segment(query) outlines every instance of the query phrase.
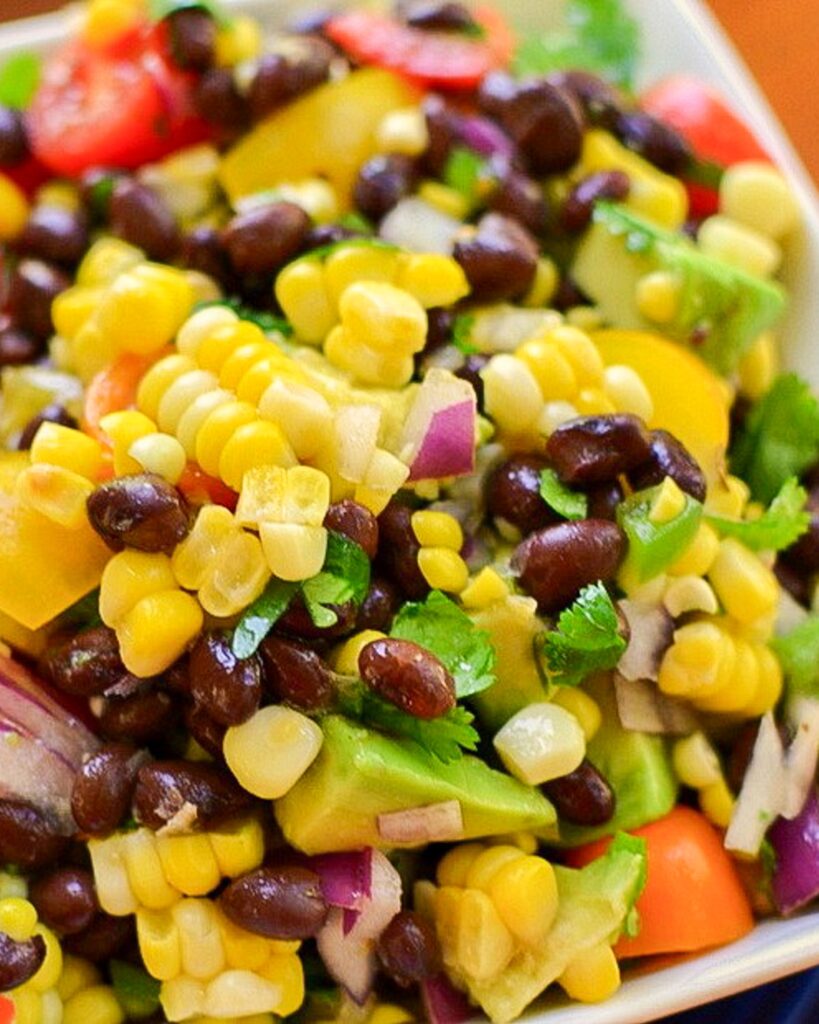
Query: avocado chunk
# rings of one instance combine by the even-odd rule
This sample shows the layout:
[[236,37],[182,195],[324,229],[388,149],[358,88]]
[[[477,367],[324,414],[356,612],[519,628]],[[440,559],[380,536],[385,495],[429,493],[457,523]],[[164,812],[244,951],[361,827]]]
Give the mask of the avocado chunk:
[[487,766],[481,759],[469,756],[444,764],[411,742],[395,739],[363,727],[343,717],[332,715],[322,721],[324,740],[319,756],[293,788],[273,805],[276,818],[289,844],[309,854],[385,845],[378,832],[377,815],[457,799],[463,812],[464,839],[523,830],[552,831],[556,816],[553,806],[539,791]]
[[597,678],[584,687],[599,705],[602,713],[602,724],[587,746],[587,757],[607,780],[614,790],[616,802],[614,815],[610,821],[596,827],[585,827],[560,822],[561,845],[576,846],[616,832],[637,828],[668,813],[675,804],[678,786],[664,741],[661,737],[623,728],[619,720],[612,683],[609,678]]
[[[723,261],[702,253],[690,239],[652,224],[618,205],[602,202],[596,205],[592,224],[578,248],[571,270],[572,277],[612,324],[620,328],[656,330],[688,346],[722,374],[729,374],[752,342],[779,319],[785,308],[785,292],[777,284],[755,277]],[[672,320],[660,327],[641,316],[635,299],[638,282],[645,274],[661,270],[673,274],[681,288],[677,310]]]

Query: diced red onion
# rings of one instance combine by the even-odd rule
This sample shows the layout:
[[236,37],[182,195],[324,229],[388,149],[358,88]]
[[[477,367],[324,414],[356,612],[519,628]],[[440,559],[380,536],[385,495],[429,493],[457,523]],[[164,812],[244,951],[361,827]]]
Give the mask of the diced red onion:
[[781,819],[775,823],[770,832],[770,839],[776,855],[776,866],[772,879],[772,891],[775,903],[779,911],[784,914],[791,913],[819,895],[819,802],[815,788],[813,789],[800,813],[792,820]]
[[76,828],[70,810],[71,794],[76,773],[75,769],[37,739],[6,720],[0,720],[0,778],[4,797],[30,803],[55,819],[66,835],[72,833]]
[[476,399],[474,390],[469,383],[442,369],[433,368],[427,374],[409,410],[398,445],[399,455],[410,467],[410,480],[433,479],[470,473],[474,467],[475,446]]
[[627,599],[618,602],[618,606],[626,619],[630,633],[628,645],[617,666],[619,674],[628,680],[648,679],[656,682],[662,657],[673,640],[674,623],[668,612],[660,605],[647,605]]
[[454,987],[447,977],[442,973],[431,979],[421,981],[421,993],[427,1021],[431,1024],[464,1024],[474,1019],[478,1013],[469,1003],[464,993]]
[[326,902],[332,906],[355,911],[360,910],[365,900],[370,898],[372,883],[372,847],[367,847],[361,850],[317,855],[311,859],[311,866],[319,875],[322,893]]
[[514,145],[509,137],[494,122],[479,116],[463,117],[456,129],[457,135],[465,145],[480,155],[489,157],[493,156],[510,157],[514,154]]
[[459,800],[450,800],[404,810],[380,814],[377,819],[378,833],[387,844],[415,844],[422,845],[432,842],[454,841],[463,838],[464,829],[462,809]]

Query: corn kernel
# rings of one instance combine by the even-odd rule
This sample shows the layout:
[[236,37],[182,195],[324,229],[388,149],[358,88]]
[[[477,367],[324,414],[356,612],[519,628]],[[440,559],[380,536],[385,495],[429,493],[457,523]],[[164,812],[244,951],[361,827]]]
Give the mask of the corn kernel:
[[199,432],[203,425],[214,410],[235,401],[235,395],[227,389],[217,388],[203,393],[194,399],[182,415],[177,424],[175,434],[188,459],[196,459],[196,445]]
[[276,799],[290,790],[319,754],[324,735],[318,725],[301,713],[283,706],[268,706],[258,711],[248,720],[240,725],[230,727],[225,735],[223,749],[227,765],[245,790],[263,799]]
[[157,835],[155,841],[157,854],[161,863],[164,876],[169,885],[188,896],[202,896],[213,890],[220,883],[221,873],[207,832],[177,835]]
[[541,945],[552,925],[558,910],[558,892],[554,868],[542,857],[527,855],[506,862],[489,882],[488,892],[503,922],[516,937],[526,944],[533,947]]
[[424,578],[430,587],[452,593],[459,593],[467,584],[469,577],[469,571],[467,565],[457,552],[447,547],[422,547],[418,553],[417,559],[419,568]]
[[587,1003],[601,1002],[611,997],[620,986],[621,981],[618,963],[610,946],[601,944],[583,952],[570,963],[559,977],[558,982],[570,998]]
[[71,340],[75,339],[81,329],[91,318],[104,293],[104,287],[86,287],[74,286],[56,296],[52,303],[52,318],[55,330],[62,337]]
[[763,278],[769,277],[775,273],[782,261],[782,252],[779,246],[768,237],[751,228],[720,214],[716,214],[703,221],[698,230],[697,239],[699,248],[708,255],[737,267],[752,275]]
[[447,513],[427,509],[415,511],[412,515],[411,520],[412,529],[419,544],[424,547],[431,546],[449,548],[457,553],[463,545],[463,533],[459,522],[455,517]]
[[150,367],[142,377],[137,390],[136,403],[140,411],[153,422],[157,422],[159,405],[167,391],[178,378],[196,369],[196,364],[190,356],[179,354],[174,354],[159,360]]
[[462,884],[464,888],[473,888],[480,889],[491,895],[490,887],[493,879],[504,865],[522,859],[525,855],[518,847],[508,844],[499,844],[486,847],[471,863]]
[[533,854],[537,852],[538,848],[538,840],[531,832],[517,831],[512,833],[496,835],[488,838],[487,841],[490,845],[503,844],[513,845],[526,854]]
[[37,924],[37,913],[32,903],[23,898],[8,897],[0,901],[0,932],[6,933],[14,942],[26,942],[31,938]]
[[101,908],[108,913],[117,916],[124,916],[135,912],[138,907],[138,902],[132,890],[123,857],[124,853],[124,844],[122,835],[115,834],[103,840],[88,840],[88,848],[92,864],[97,895]]
[[25,195],[12,179],[4,174],[0,173],[0,241],[6,242],[14,240],[24,228],[29,214],[29,205]]
[[427,148],[429,138],[424,111],[418,106],[395,109],[385,115],[376,129],[375,144],[377,152],[403,154],[411,157],[418,156]]
[[237,824],[209,832],[209,839],[222,876],[233,878],[246,873],[261,864],[264,856],[264,832],[259,822],[254,818],[247,818]]
[[277,1011],[285,995],[282,986],[245,970],[231,970],[223,972],[208,984],[204,1008],[208,1014],[221,1018],[235,1014],[243,1017],[250,1014]]
[[317,259],[301,259],[287,266],[278,274],[275,284],[276,298],[299,339],[309,344],[320,345],[337,321],[335,300],[330,298],[322,262]]
[[706,523],[701,523],[693,539],[676,561],[669,566],[668,573],[673,576],[703,576],[708,572],[719,550],[719,537],[713,527]]
[[150,975],[160,981],[168,981],[181,973],[182,968],[180,932],[169,910],[153,911],[140,907],[136,914],[136,925],[140,953],[144,966]]
[[526,341],[515,350],[516,357],[524,362],[535,377],[543,398],[548,401],[573,399],[578,389],[578,384],[572,365],[556,344],[542,337],[535,337]]
[[[234,345],[232,349],[225,357],[223,351],[217,356],[224,359],[219,372],[219,381],[221,386],[235,390],[239,382],[250,369],[257,363],[275,355],[279,350],[267,339],[256,325],[243,322],[240,328],[252,335],[252,339],[238,345]],[[204,359],[206,355],[212,355],[206,350],[209,343],[205,343],[200,351],[200,359]],[[220,340],[214,337],[213,342]]]
[[192,403],[199,397],[217,388],[218,384],[215,375],[206,370],[196,369],[180,375],[169,385],[159,401],[156,419],[160,430],[166,433],[174,434],[182,417]]
[[330,253],[324,263],[324,270],[326,285],[331,302],[335,305],[339,305],[344,294],[353,284],[364,284],[393,285],[397,274],[400,255],[399,251],[389,247],[349,244],[338,248]]
[[[201,346],[215,333],[224,328],[230,329],[239,323],[238,315],[228,306],[217,304],[199,310],[192,314],[185,322],[180,329],[176,340],[176,347],[180,353],[197,360]],[[202,367],[213,369],[215,367]]]
[[17,477],[15,488],[18,499],[50,520],[70,530],[77,530],[88,524],[86,504],[88,498],[94,490],[94,485],[83,476],[62,467],[45,463],[25,467]]
[[276,190],[279,198],[293,203],[303,209],[314,223],[319,224],[331,223],[339,218],[339,207],[337,194],[331,183],[324,179],[313,177],[303,179],[297,182],[285,182],[278,185]]
[[759,673],[756,690],[749,702],[742,709],[742,713],[747,717],[757,717],[764,714],[775,706],[781,696],[783,685],[782,669],[779,661],[775,654],[766,645],[758,644],[753,647],[759,669]]
[[98,307],[96,316],[100,331],[116,349],[146,355],[156,352],[172,340],[181,322],[173,295],[155,282],[138,277],[134,268],[119,275],[109,287]]
[[244,930],[225,918],[222,923],[222,937],[226,960],[229,967],[246,969],[254,972],[259,970],[269,958],[271,942],[263,937]]
[[527,308],[540,308],[548,305],[554,297],[559,281],[559,270],[554,261],[548,257],[542,256],[537,261],[535,277],[528,291],[523,298],[521,304]]
[[699,730],[675,743],[672,750],[672,764],[682,784],[698,790],[719,783],[722,779],[722,772],[717,754],[705,734]]
[[588,387],[597,388],[602,384],[604,367],[602,359],[595,345],[585,332],[575,327],[567,325],[557,325],[544,334],[544,338],[555,344],[571,365],[580,388]]
[[498,975],[508,963],[514,952],[514,942],[511,934],[498,913],[491,899],[482,890],[468,889],[462,892],[458,910],[455,953],[459,967],[471,977],[479,981],[487,981]]
[[32,463],[44,463],[62,467],[90,480],[96,479],[102,468],[102,448],[98,441],[78,430],[55,423],[46,421],[41,424],[32,442],[30,454]]
[[320,572],[326,555],[327,543],[327,532],[324,527],[299,524],[262,522],[259,526],[259,534],[266,560],[272,574],[283,580],[296,581],[308,579]]
[[695,700],[700,697],[709,697],[721,690],[732,676],[736,660],[736,651],[734,641],[714,621],[700,621],[686,624],[675,631],[673,644],[664,654],[658,673],[658,685],[662,692]]
[[36,992],[43,993],[57,985],[63,966],[63,959],[61,946],[53,932],[42,924],[37,924],[33,930],[33,936],[42,938],[46,949],[45,958],[37,971],[31,978],[28,983]]
[[427,327],[427,317],[422,306],[416,298],[408,292],[387,282],[366,280],[352,283],[343,292],[339,301],[339,310],[342,324],[345,330],[356,343],[377,351],[385,351],[391,353],[411,354],[420,350],[425,342]]
[[76,276],[76,285],[84,287],[108,286],[120,273],[140,263],[145,258],[142,250],[118,238],[110,236],[102,236],[93,243],[85,254],[77,269]]
[[742,713],[744,708],[752,701],[759,688],[760,668],[755,646],[738,636],[733,636],[735,660],[729,683],[707,697],[697,698],[697,706],[704,711],[719,713]]
[[25,985],[14,990],[8,995],[15,1009],[14,1024],[42,1024],[42,1003],[41,996],[29,986]]
[[617,411],[615,405],[602,389],[594,387],[580,389],[574,400],[579,415],[608,415]]
[[184,472],[187,460],[185,450],[179,441],[171,435],[157,432],[145,435],[134,441],[128,450],[128,454],[139,466],[142,471],[158,475],[172,484],[176,484]]
[[277,1014],[286,1017],[296,1012],[303,1003],[305,991],[304,974],[300,958],[292,954],[283,954],[273,953],[258,972],[261,977],[277,984],[280,988],[280,994],[276,1009]]
[[113,448],[114,473],[118,476],[141,472],[141,466],[127,453],[133,443],[139,438],[156,431],[156,425],[146,414],[133,410],[125,410],[108,414],[100,420],[100,427],[109,438]]
[[421,182],[417,190],[417,194],[420,199],[442,213],[459,221],[465,220],[469,213],[469,200],[459,191],[438,181],[428,179]]
[[182,969],[183,973],[194,978],[203,980],[215,977],[225,968],[225,957],[219,924],[221,915],[211,900],[190,898],[178,902],[169,910],[179,933]]
[[235,15],[218,29],[215,46],[216,63],[223,67],[233,66],[257,57],[261,49],[262,42],[261,27],[257,20],[246,15]]
[[379,1004],[369,1017],[369,1024],[410,1024],[414,1019],[405,1009],[397,1005],[391,1004]]
[[253,406],[248,403],[235,401],[231,403],[219,404],[207,417],[199,429],[195,442],[196,460],[204,471],[212,476],[218,476],[221,456],[229,440],[243,426],[255,422],[258,417]]
[[653,400],[641,377],[631,367],[623,365],[613,365],[605,368],[604,373],[603,390],[608,399],[613,403],[617,411],[631,413],[648,422],[653,418],[654,412]]
[[[257,419],[239,427],[226,442],[219,457],[218,475],[227,485],[237,491],[241,489],[243,478],[248,471],[259,465],[294,466],[297,460],[281,428],[269,421]],[[215,415],[222,410],[217,409]]]
[[562,687],[557,687],[551,699],[553,703],[567,710],[578,722],[588,743],[598,731],[602,722],[602,712],[597,702],[583,690],[576,687]]
[[150,910],[160,910],[172,905],[179,899],[179,892],[167,881],[158,852],[154,834],[148,828],[141,828],[122,836],[122,855],[132,891],[138,903]]
[[708,819],[719,828],[726,829],[730,823],[734,809],[734,799],[724,779],[720,778],[718,781],[703,788],[699,794],[700,808]]
[[495,735],[492,743],[508,771],[518,779],[532,785],[538,785],[571,772],[577,768],[585,755],[586,746],[584,733],[575,717],[563,708],[552,703],[538,702],[529,705],[511,717]]
[[152,593],[138,601],[116,625],[122,661],[129,672],[138,677],[143,678],[160,674],[182,655],[190,642],[201,632],[203,621],[202,609],[194,598],[180,590],[174,589]]
[[399,264],[396,282],[397,286],[412,295],[425,309],[451,305],[469,294],[469,284],[461,267],[452,257],[440,254],[405,254]]
[[652,502],[648,515],[649,521],[656,524],[665,524],[678,517],[686,507],[686,500],[684,494],[672,477],[666,475]]
[[720,182],[720,211],[728,217],[749,227],[776,241],[788,234],[796,227],[800,219],[799,204],[789,184],[779,170],[772,165],[761,161],[742,161],[726,168]]
[[436,877],[439,886],[452,887],[464,887],[470,867],[485,848],[481,843],[475,842],[471,843],[462,843],[453,847],[442,857],[437,866]]
[[213,560],[223,541],[238,529],[233,516],[228,509],[217,505],[206,505],[199,510],[191,532],[175,549],[172,558],[172,568],[174,576],[180,586],[190,590],[197,590],[203,585],[211,570]]
[[63,961],[63,969],[56,990],[61,999],[66,1002],[75,994],[99,983],[101,979],[100,973],[93,963],[81,958],[66,954]]
[[775,336],[769,330],[759,335],[752,345],[743,355],[738,365],[739,389],[742,395],[754,401],[762,397],[769,389],[779,370],[779,361]]
[[474,577],[460,593],[460,599],[464,607],[472,609],[482,609],[496,601],[505,599],[509,593],[508,586],[501,576],[491,566],[486,566]]
[[716,614],[718,610],[718,603],[713,588],[701,576],[678,576],[670,579],[663,595],[663,605],[671,616],[675,618],[687,613],[696,611],[711,614]]
[[485,409],[499,428],[514,434],[525,433],[533,428],[541,413],[543,402],[537,381],[526,363],[512,355],[501,353],[493,356],[481,372],[484,385]]
[[113,556],[103,571],[100,588],[99,609],[101,618],[106,625],[114,627],[144,598],[157,592],[175,587],[175,580],[168,556],[160,553],[150,553],[133,550],[125,550]]
[[103,985],[96,985],[82,990],[71,997],[64,1006],[63,1015],[63,1024],[121,1024],[125,1019],[125,1015],[111,987]]
[[162,1009],[167,1020],[173,1022],[187,1020],[191,1018],[202,1019],[206,1001],[206,987],[204,983],[195,979],[180,974],[174,975],[163,983],[160,996]]
[[578,409],[570,403],[565,401],[546,401],[537,422],[538,433],[548,436],[560,425],[573,419],[579,415]]
[[239,613],[261,595],[269,579],[270,575],[262,545],[255,535],[241,529],[230,533],[219,546],[206,577],[198,593],[199,602],[208,613],[218,618],[226,618]]
[[643,276],[638,280],[635,290],[635,301],[637,309],[641,315],[651,322],[663,325],[672,322],[678,313],[682,289],[680,281],[676,274],[669,271],[654,271]]
[[261,360],[253,364],[241,378],[236,387],[236,395],[241,400],[247,401],[254,405],[258,405],[260,398],[275,380],[280,380],[286,383],[292,381],[303,380],[303,374],[296,362],[284,356],[273,354],[269,354]]
[[362,649],[368,644],[386,635],[378,630],[369,629],[358,632],[348,639],[334,651],[331,660],[332,666],[336,672],[342,675],[355,676],[359,674],[358,660]]
[[776,607],[778,600],[778,584],[774,575],[753,552],[733,538],[724,538],[721,543],[717,556],[707,574],[725,610],[742,623],[749,623],[766,614]]

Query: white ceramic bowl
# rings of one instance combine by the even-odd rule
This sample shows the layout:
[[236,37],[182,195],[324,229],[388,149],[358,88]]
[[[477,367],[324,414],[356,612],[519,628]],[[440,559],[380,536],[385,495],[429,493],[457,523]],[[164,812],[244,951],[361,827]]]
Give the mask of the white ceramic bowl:
[[[785,279],[791,299],[782,334],[786,361],[819,388],[819,354],[813,344],[819,321],[819,201],[810,178],[756,84],[712,16],[698,0],[627,0],[627,5],[641,23],[644,53],[639,78],[645,84],[672,72],[686,71],[717,87],[749,123],[790,178],[800,200],[804,218],[803,229],[789,242]],[[636,1024],[699,1005],[819,964],[819,909],[786,920],[763,921],[747,937],[729,946],[658,969],[633,971],[615,997],[597,1006],[570,1005],[555,999],[526,1014],[527,1024]],[[53,15],[0,26],[0,61],[19,48],[46,50],[66,37],[66,15]],[[491,0],[522,28],[542,28],[559,17],[559,0]],[[245,10],[273,24],[280,23],[296,11],[329,6],[320,0],[224,0],[228,5]]]

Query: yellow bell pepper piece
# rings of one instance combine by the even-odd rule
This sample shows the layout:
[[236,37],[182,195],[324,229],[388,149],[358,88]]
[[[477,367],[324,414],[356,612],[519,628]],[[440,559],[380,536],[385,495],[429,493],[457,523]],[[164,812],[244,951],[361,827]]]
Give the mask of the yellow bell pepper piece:
[[0,589],[0,612],[29,630],[36,630],[62,612],[98,585],[103,568],[111,553],[89,525],[69,531],[19,502],[15,494],[15,482],[18,475],[29,464],[28,453],[2,453],[0,457],[0,579],[6,582]]
[[290,182],[316,177],[326,178],[336,190],[341,212],[349,208],[352,188],[358,170],[362,163],[377,152],[376,131],[386,113],[414,104],[418,97],[416,88],[385,70],[366,68],[352,73],[342,80],[321,86],[270,116],[245,137],[223,158],[219,173],[220,180],[232,203],[244,196]]

